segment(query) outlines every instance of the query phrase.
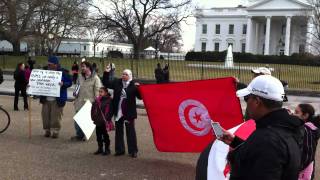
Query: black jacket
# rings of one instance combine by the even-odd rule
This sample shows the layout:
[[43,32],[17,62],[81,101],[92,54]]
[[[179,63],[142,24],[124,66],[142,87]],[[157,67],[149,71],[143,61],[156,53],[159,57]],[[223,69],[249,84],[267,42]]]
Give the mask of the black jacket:
[[26,88],[26,87],[28,83],[25,75],[25,71],[20,70],[16,70],[14,73],[14,77],[15,81],[14,86],[16,88]]
[[[236,148],[229,154],[228,159],[231,165],[231,171],[230,180],[297,180],[300,168],[301,155],[303,136],[303,121],[295,117],[288,114],[287,110],[282,109],[271,112],[262,118],[256,121],[256,131],[251,134],[246,141],[241,143],[241,140],[237,138],[230,145]],[[235,146],[240,143],[241,145]]]
[[[127,110],[128,110],[127,114],[127,118],[130,119],[135,119],[137,118],[136,101],[136,97],[140,99],[141,99],[140,94],[137,87],[136,88],[135,82],[133,79],[129,84],[125,91],[126,91],[127,97]],[[123,88],[122,79],[116,79],[110,82],[108,78],[104,75],[103,80],[103,85],[106,87],[114,90],[113,95],[113,114],[116,116],[118,112],[119,105],[122,89]]]

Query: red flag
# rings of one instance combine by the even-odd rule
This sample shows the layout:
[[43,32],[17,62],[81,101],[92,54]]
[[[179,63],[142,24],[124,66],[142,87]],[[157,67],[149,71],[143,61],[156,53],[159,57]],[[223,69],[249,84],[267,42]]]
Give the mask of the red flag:
[[239,99],[236,97],[235,78],[219,78],[221,79],[204,80],[185,82],[151,85],[141,85],[139,89],[140,90],[149,119],[153,133],[154,141],[156,146],[159,151],[168,152],[200,152],[212,141],[214,137],[211,126],[211,120],[218,122],[224,129],[229,129],[243,122],[243,120]]

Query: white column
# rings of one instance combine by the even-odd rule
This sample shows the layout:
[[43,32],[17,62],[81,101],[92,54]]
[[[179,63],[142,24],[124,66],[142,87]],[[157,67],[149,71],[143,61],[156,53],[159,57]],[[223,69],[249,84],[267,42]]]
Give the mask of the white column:
[[255,32],[256,30],[255,35],[255,54],[258,54],[259,52],[259,36],[260,28],[259,30],[260,27],[258,22],[256,22],[256,27]]
[[291,16],[287,16],[286,26],[286,30],[285,43],[285,48],[284,55],[289,56],[290,54],[290,37],[291,33],[290,35],[291,31]]
[[247,24],[246,39],[246,44],[245,51],[246,53],[250,53],[251,51],[251,37],[252,31],[251,33],[252,29],[252,17],[250,16],[248,16]]
[[266,18],[267,18],[266,28],[265,41],[265,50],[264,55],[269,55],[270,41],[270,37],[271,21],[271,16],[267,16]]
[[309,16],[307,21],[307,25],[306,40],[306,46],[305,44],[306,50],[305,48],[306,52],[311,53],[311,49],[312,45],[311,46],[312,40],[312,33],[314,25],[313,22],[313,16]]

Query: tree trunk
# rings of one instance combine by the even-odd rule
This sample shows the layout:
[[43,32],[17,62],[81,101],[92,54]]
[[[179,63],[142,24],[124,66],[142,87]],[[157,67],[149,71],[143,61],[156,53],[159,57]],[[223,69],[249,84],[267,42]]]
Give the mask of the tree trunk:
[[94,44],[94,49],[93,53],[94,53],[93,57],[95,57],[96,51],[96,44]]
[[134,59],[140,59],[140,44],[134,44],[133,49],[134,47]]
[[20,41],[18,40],[13,40],[11,41],[13,48],[13,54],[15,55],[19,55],[20,53]]

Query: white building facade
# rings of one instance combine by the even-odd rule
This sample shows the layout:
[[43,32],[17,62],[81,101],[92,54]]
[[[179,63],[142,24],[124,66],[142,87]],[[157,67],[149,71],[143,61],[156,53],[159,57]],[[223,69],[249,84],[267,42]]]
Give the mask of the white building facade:
[[[95,46],[95,54],[94,52],[94,44],[91,40],[87,39],[63,39],[60,44],[58,48],[58,54],[79,54],[80,56],[93,57],[94,53],[96,57],[100,57],[104,56],[105,57],[109,51],[119,51],[123,53],[124,54],[130,54],[133,50],[133,46],[132,44],[120,43],[104,41],[100,43],[99,43]],[[5,40],[1,40],[3,41],[0,41],[0,51],[4,51],[8,52],[13,51],[13,47],[11,43]],[[27,42],[23,41],[21,41],[20,46],[20,51],[23,52],[32,51],[28,46]]]
[[273,55],[290,55],[294,53],[300,53],[307,52],[315,54],[317,53],[312,46],[313,37],[311,32],[313,31],[312,12],[313,9],[307,0],[302,1],[294,0],[242,0],[240,4],[235,4],[236,7],[223,7],[207,9],[198,9],[196,13],[196,32],[195,51],[223,51],[227,49],[229,45],[233,45],[233,52],[244,52],[256,54]]

